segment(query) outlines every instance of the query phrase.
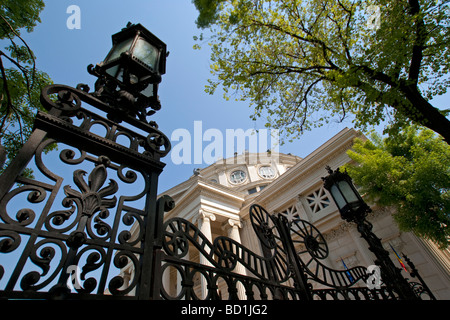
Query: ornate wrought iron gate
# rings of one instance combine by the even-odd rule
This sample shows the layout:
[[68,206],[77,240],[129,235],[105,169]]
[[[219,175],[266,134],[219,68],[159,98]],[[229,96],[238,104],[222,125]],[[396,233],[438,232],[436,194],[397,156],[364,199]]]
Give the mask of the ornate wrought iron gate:
[[[371,290],[365,285],[369,275],[363,266],[345,270],[334,270],[322,263],[328,254],[328,246],[319,231],[307,221],[296,219],[289,221],[282,215],[271,215],[258,205],[251,206],[250,212],[251,222],[262,248],[260,256],[228,237],[217,237],[212,244],[193,223],[180,218],[164,221],[164,213],[175,206],[170,197],[164,196],[157,200],[157,180],[164,166],[160,159],[170,151],[170,141],[154,124],[124,113],[121,120],[127,125],[121,125],[82,107],[83,102],[108,114],[115,110],[91,94],[85,85],[80,85],[77,89],[61,85],[53,85],[43,89],[41,101],[49,113],[38,112],[33,133],[14,161],[0,178],[0,298],[51,299],[248,299],[284,299],[301,300],[324,299],[397,299],[397,293],[385,285]],[[58,143],[59,158],[45,156],[47,147]],[[194,251],[205,258],[205,263],[198,263],[186,258]],[[20,175],[30,162],[33,166],[35,178]],[[415,284],[417,296],[424,292],[423,286]]]
[[[155,238],[161,230],[156,229],[158,206],[156,201],[158,177],[164,166],[160,159],[170,151],[170,143],[167,137],[157,129],[155,124],[142,121],[130,115],[122,115],[122,120],[127,124],[128,128],[88,110],[82,107],[82,101],[109,114],[115,111],[112,107],[87,92],[87,86],[81,84],[77,89],[61,85],[52,85],[43,89],[41,100],[48,113],[39,112],[36,117],[34,131],[14,161],[1,176],[0,193],[0,251],[3,258],[0,269],[1,286],[0,296],[10,298],[80,298],[124,297],[132,290],[136,290],[135,298],[145,299],[154,298],[155,252]],[[128,264],[132,264],[136,273],[131,283],[122,290],[124,279],[118,273]],[[56,157],[49,158],[45,156],[46,148],[53,143],[58,143],[60,163],[55,164]],[[20,174],[33,159],[35,179],[24,177]],[[131,237],[131,226],[136,229],[136,237]],[[67,279],[81,280],[71,286]],[[66,173],[73,174],[67,178]]]
[[[180,218],[174,218],[164,222],[163,263],[163,271],[170,267],[175,268],[181,281],[181,288],[175,295],[170,295],[162,284],[162,295],[164,299],[219,299],[225,287],[227,299],[270,299],[289,300],[340,299],[396,299],[396,295],[384,286],[372,290],[368,289],[365,282],[369,276],[365,267],[358,267],[347,270],[335,270],[327,267],[320,261],[328,256],[328,247],[321,233],[312,225],[306,221],[298,219],[288,221],[283,215],[270,215],[262,206],[254,205],[250,208],[251,223],[260,241],[263,254],[258,255],[228,237],[218,237],[211,244],[192,223]],[[182,259],[194,246],[209,260],[210,267]],[[207,290],[202,297],[196,293],[194,280],[197,274],[203,277]],[[243,265],[247,273],[245,276],[234,272],[238,264]],[[318,283],[323,289],[314,288]]]

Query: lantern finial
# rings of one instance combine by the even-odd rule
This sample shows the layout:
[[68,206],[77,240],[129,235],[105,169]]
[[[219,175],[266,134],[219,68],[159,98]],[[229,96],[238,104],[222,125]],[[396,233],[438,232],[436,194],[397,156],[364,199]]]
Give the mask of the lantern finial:
[[[107,116],[115,121],[120,122],[124,115],[131,116],[147,123],[146,118],[161,108],[157,92],[159,84],[165,71],[166,60],[167,56],[166,44],[159,39],[148,30],[140,24],[134,24],[129,21],[125,28],[112,36],[113,46],[104,60],[95,66],[89,65],[88,72],[98,77],[93,95],[116,110]],[[148,108],[153,109],[148,112]]]

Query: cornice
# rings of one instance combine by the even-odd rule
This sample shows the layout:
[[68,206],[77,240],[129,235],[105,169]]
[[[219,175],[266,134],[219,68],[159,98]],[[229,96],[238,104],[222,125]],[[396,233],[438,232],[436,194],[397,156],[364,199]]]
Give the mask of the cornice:
[[[236,208],[233,210],[239,210],[245,198],[239,193],[219,185],[207,182],[202,178],[197,176],[191,179],[191,186],[176,200],[175,207],[167,216],[176,216],[186,207],[191,207],[197,203],[197,206],[201,207],[204,200],[209,199],[214,202],[219,203],[225,206],[229,206],[231,208]],[[230,211],[230,214],[237,214]],[[163,193],[169,195],[169,193]]]
[[342,154],[352,146],[354,138],[361,137],[361,133],[353,129],[346,128],[340,132],[306,157],[277,179],[263,190],[258,197],[254,198],[255,203],[265,202],[269,198],[273,198],[274,194],[281,193],[286,190],[292,188],[296,183],[304,178],[304,176],[317,169],[322,169],[325,176],[326,172],[324,167],[334,161],[336,154]]
[[[289,193],[293,187],[308,176],[313,172],[323,171],[323,175],[326,175],[325,166],[331,164],[336,165],[336,161],[339,161],[338,155],[345,155],[345,152],[352,147],[354,139],[357,137],[365,138],[360,132],[353,129],[345,128],[291,168],[286,172],[271,183],[255,197],[246,200],[241,210],[242,217],[247,216],[249,208],[252,204],[256,203],[264,207],[269,203],[273,202],[275,198],[279,198],[279,195]],[[297,190],[296,195],[300,194],[305,190]],[[346,157],[347,161],[350,158]],[[318,181],[321,179],[318,176]],[[343,165],[342,163],[337,166]]]

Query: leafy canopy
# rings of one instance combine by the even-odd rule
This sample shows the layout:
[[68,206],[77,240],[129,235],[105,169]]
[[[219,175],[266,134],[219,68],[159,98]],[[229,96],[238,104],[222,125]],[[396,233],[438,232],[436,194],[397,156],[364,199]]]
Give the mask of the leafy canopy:
[[[431,98],[446,93],[449,84],[450,54],[449,6],[446,0],[369,0],[365,1],[335,0],[193,0],[200,13],[196,23],[202,28],[209,27],[211,36],[208,42],[212,50],[211,79],[205,91],[212,94],[221,86],[226,97],[250,101],[254,110],[253,119],[262,118],[266,120],[266,126],[280,129],[293,138],[298,137],[303,131],[318,127],[330,121],[341,121],[351,115],[357,127],[364,129],[388,119],[397,131],[404,124],[412,121],[428,127],[450,141],[450,122],[443,113],[428,102]],[[374,8],[378,8],[380,15],[374,14]]]
[[394,218],[402,231],[413,231],[419,236],[433,240],[443,248],[449,247],[450,241],[450,146],[430,130],[413,125],[405,128],[397,135],[383,139],[377,135],[372,136],[373,141],[357,139],[352,150],[348,151],[349,157],[357,163],[353,165],[347,165],[346,169],[357,185],[361,187],[361,193],[365,195],[368,201],[384,206],[393,206],[397,209]]
[[[40,0],[4,0],[0,5],[0,39],[7,39],[9,44],[0,53],[0,144],[6,153],[7,158],[6,165],[10,162],[20,149],[31,133],[36,111],[43,109],[39,99],[41,87],[52,83],[50,77],[45,73],[36,69],[35,57],[31,49],[21,36],[21,31],[32,32],[37,23],[41,21],[39,15],[44,7],[44,2]],[[27,175],[32,174],[28,171]]]

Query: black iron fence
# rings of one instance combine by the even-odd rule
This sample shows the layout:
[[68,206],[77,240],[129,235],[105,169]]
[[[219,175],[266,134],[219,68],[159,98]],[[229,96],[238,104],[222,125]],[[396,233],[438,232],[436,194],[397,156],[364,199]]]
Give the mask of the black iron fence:
[[[329,254],[327,245],[322,235],[313,225],[300,219],[288,220],[282,215],[269,214],[257,204],[251,207],[250,216],[254,231],[261,244],[261,255],[257,254],[228,237],[218,237],[212,243],[189,221],[179,218],[164,221],[164,213],[175,206],[170,197],[164,196],[157,200],[158,177],[165,165],[159,160],[170,151],[170,142],[154,123],[148,123],[129,115],[123,115],[124,126],[82,107],[83,102],[108,114],[112,108],[89,93],[85,85],[74,88],[53,84],[42,91],[42,102],[49,113],[38,112],[33,133],[14,161],[0,177],[0,297],[8,299],[155,299],[178,300],[259,299],[302,300],[325,299],[398,299],[394,285],[369,288],[366,283],[371,275],[364,266],[338,271],[328,267],[322,262]],[[432,295],[422,281],[419,285],[413,284],[418,298],[423,294]],[[58,144],[58,157],[46,155],[49,145]],[[32,167],[34,177],[26,177],[21,174],[26,167]]]

